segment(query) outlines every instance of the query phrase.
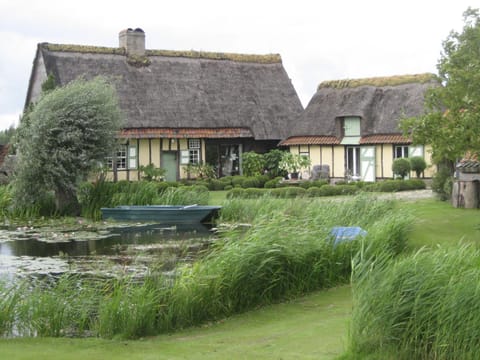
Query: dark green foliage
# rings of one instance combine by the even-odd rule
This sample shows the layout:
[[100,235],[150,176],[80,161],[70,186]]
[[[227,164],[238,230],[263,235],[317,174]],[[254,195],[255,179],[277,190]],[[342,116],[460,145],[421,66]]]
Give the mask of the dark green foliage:
[[440,199],[444,201],[450,199],[452,190],[451,184],[453,183],[453,175],[451,170],[449,166],[445,164],[440,164],[437,171],[432,178],[432,182],[431,187],[434,192],[438,195]]
[[480,102],[480,89],[477,85],[480,81],[480,46],[480,19],[478,9],[469,8],[464,14],[464,25],[462,32],[452,31],[443,43],[443,50],[437,65],[439,82],[442,86],[433,87],[426,98],[427,113],[417,118],[405,119],[402,124],[405,135],[412,136],[414,143],[431,145],[433,159],[437,163],[445,159],[454,161],[465,156],[467,152],[480,155],[480,110],[478,106]]
[[419,179],[421,175],[426,168],[427,164],[424,158],[420,156],[416,156],[409,158],[412,172],[413,171],[415,171],[417,179],[418,177]]
[[138,181],[137,182],[121,181],[115,183],[99,180],[93,183],[86,182],[81,184],[78,194],[78,198],[82,211],[82,216],[96,220],[101,218],[100,207],[112,207],[120,205],[183,205],[196,204],[207,205],[209,195],[207,186],[198,185],[188,186],[178,186],[179,183]]
[[10,144],[12,139],[14,138],[16,130],[14,126],[12,124],[8,129],[2,130],[0,130],[0,145],[5,145]]
[[277,186],[283,178],[284,177],[276,177],[276,178],[269,180],[266,183],[265,181],[264,187],[267,188],[276,188]]
[[282,178],[286,176],[287,172],[284,170],[280,169],[279,164],[282,158],[284,151],[276,149],[274,149],[264,154],[265,168],[269,177],[272,178],[280,177]]
[[317,187],[319,188],[325,185],[327,185],[330,183],[326,180],[314,180],[312,181],[305,181],[301,182],[299,186],[303,188],[307,189],[311,187]]
[[402,178],[403,179],[409,174],[411,170],[411,166],[409,160],[406,158],[398,158],[393,161],[392,166],[392,170],[394,174]]
[[54,191],[57,211],[61,214],[66,213],[75,214],[78,210],[76,199],[77,186],[101,163],[114,147],[116,134],[120,127],[122,117],[115,90],[104,78],[97,78],[89,81],[78,79],[71,82],[64,87],[55,89],[43,94],[38,102],[26,114],[19,127],[17,139],[19,152],[14,185],[14,193],[15,205],[20,208],[29,207],[39,202],[41,196],[47,192]]
[[320,186],[319,192],[320,196],[329,196],[346,195],[350,195],[354,194],[358,192],[358,188],[354,185],[325,185],[321,187]]
[[149,165],[142,165],[139,167],[139,171],[140,171],[142,175],[142,179],[146,181],[163,181],[166,170],[161,168],[155,168],[154,164],[150,163]]
[[57,86],[56,80],[54,75],[53,74],[49,74],[46,80],[42,83],[41,88],[43,93],[46,93],[55,89]]
[[265,160],[263,155],[253,152],[246,152],[241,155],[242,157],[242,168],[244,176],[252,177],[263,174],[265,166]]

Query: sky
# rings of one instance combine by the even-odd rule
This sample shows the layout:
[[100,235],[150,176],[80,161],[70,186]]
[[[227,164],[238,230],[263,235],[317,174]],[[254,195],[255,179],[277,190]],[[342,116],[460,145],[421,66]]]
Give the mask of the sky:
[[442,43],[452,30],[461,32],[463,25],[463,13],[468,7],[480,8],[480,0],[404,0],[400,1],[376,0],[177,0],[84,0],[80,1],[62,0],[0,0],[0,130],[17,125],[24,105],[31,70],[37,44],[41,42],[118,47],[118,33],[125,28],[141,28],[146,32],[146,49],[188,50],[258,54],[280,54],[284,67],[292,82],[304,107],[313,96],[319,83],[331,80],[437,72],[436,66],[441,55]]

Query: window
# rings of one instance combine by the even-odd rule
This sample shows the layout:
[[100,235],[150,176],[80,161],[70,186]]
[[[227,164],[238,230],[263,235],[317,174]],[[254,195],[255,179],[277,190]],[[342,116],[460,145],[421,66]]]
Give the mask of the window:
[[396,145],[394,149],[394,158],[408,158],[409,156],[409,147],[406,145]]
[[200,162],[200,148],[201,143],[200,139],[189,139],[188,142],[189,152],[188,156],[190,165],[191,164],[199,164]]
[[107,167],[112,170],[114,170],[113,167],[113,162],[115,158],[116,164],[116,170],[122,170],[127,169],[127,146],[125,145],[120,145],[117,149],[117,151],[114,157],[107,157]]
[[358,117],[345,117],[344,120],[344,137],[357,136],[355,137],[360,136],[360,118]]
[[360,147],[356,147],[350,146],[346,148],[346,164],[347,176],[358,177],[360,176]]

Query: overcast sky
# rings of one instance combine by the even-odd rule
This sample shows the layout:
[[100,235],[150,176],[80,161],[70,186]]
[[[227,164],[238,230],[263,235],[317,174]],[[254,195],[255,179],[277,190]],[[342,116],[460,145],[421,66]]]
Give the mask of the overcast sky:
[[442,50],[442,43],[452,30],[461,31],[463,26],[463,12],[469,7],[480,8],[480,0],[404,0],[400,1],[374,0],[238,0],[234,1],[222,0],[84,0],[80,1],[62,0],[0,0],[0,130],[17,123],[23,108],[37,43],[42,42],[118,47],[118,32],[126,28],[141,28],[146,32],[146,49],[193,50],[263,54],[280,53],[286,70],[304,106],[308,104],[319,83],[326,80],[436,72],[436,66]]

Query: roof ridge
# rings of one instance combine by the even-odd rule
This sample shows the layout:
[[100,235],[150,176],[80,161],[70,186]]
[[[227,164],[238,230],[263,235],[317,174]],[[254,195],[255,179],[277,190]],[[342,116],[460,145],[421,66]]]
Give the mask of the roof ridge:
[[407,84],[418,83],[424,84],[433,81],[437,79],[436,75],[432,73],[422,73],[420,74],[414,74],[398,75],[382,77],[359,78],[355,79],[345,79],[324,81],[319,84],[317,90],[324,88],[331,88],[338,89],[353,88],[363,86],[373,86],[377,87],[396,86]]
[[[248,54],[221,52],[213,52],[190,50],[160,50],[146,50],[145,56],[184,57],[182,58],[219,60],[226,60],[238,62],[255,63],[266,64],[281,63],[282,61],[280,54],[266,54],[262,55],[256,54]],[[38,45],[49,51],[60,52],[73,52],[97,54],[127,55],[125,49],[123,48],[84,45],[66,44],[54,44],[45,42]]]

